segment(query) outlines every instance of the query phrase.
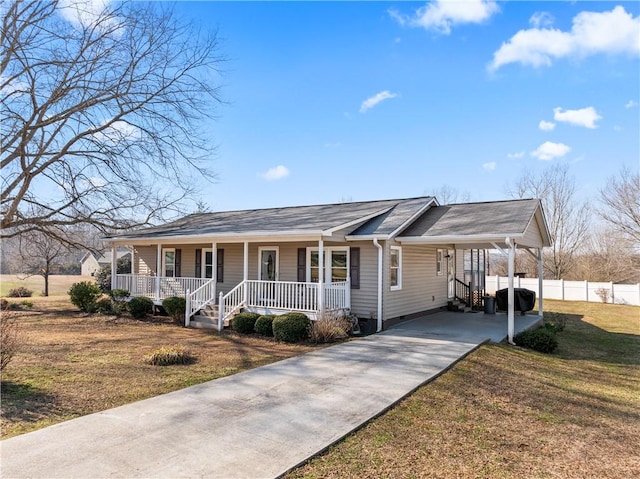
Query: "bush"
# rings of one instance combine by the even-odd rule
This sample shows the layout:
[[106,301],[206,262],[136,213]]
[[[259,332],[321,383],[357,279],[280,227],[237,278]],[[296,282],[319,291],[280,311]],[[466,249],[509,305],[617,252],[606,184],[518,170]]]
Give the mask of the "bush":
[[21,286],[22,287],[13,288],[9,290],[8,295],[10,297],[30,297],[33,295],[33,291]]
[[85,282],[74,283],[71,287],[68,292],[71,302],[82,311],[87,312],[95,310],[97,300],[101,295],[102,293],[100,289],[95,283],[88,281],[83,281]]
[[5,298],[1,298],[0,301],[0,310],[4,310],[2,311],[9,309],[9,303]]
[[317,343],[324,343],[337,341],[348,337],[352,329],[352,321],[347,317],[329,313],[326,313],[312,323],[310,334],[310,341]]
[[514,341],[517,345],[543,353],[547,353],[548,354],[553,352],[557,349],[558,343],[554,333],[553,333],[543,327],[534,330],[530,330],[519,333],[514,337]]
[[92,310],[98,312],[102,314],[109,314],[113,313],[112,304],[111,300],[108,296],[103,296],[97,299],[94,307]]
[[273,337],[273,321],[276,315],[263,315],[258,317],[255,323],[254,328],[255,332],[263,336]]
[[543,327],[552,333],[556,333],[561,332],[565,329],[566,323],[566,317],[560,314],[551,312],[553,313],[545,313]]
[[162,347],[154,352],[144,357],[144,361],[149,364],[162,366],[190,364],[195,361],[195,357],[190,354],[190,352],[183,347],[179,346],[175,346],[171,347]]
[[170,315],[177,324],[184,325],[184,320],[186,305],[186,299],[181,297],[174,296],[163,299],[162,306],[164,308],[168,315]]
[[21,336],[18,323],[16,321],[14,313],[4,310],[0,314],[0,371],[3,371],[10,362],[21,345]]
[[275,339],[279,341],[290,342],[299,342],[305,340],[309,337],[311,326],[311,322],[305,314],[294,312],[277,316],[273,321],[273,331]]
[[127,307],[127,303],[126,299],[129,298],[130,294],[128,290],[124,289],[114,289],[109,292],[112,302],[112,307],[113,313],[119,316],[125,311]]
[[254,327],[256,322],[260,315],[256,313],[247,312],[243,312],[235,316],[232,321],[232,328],[236,331],[240,333],[246,334],[250,334],[254,332]]
[[130,300],[128,304],[128,308],[130,312],[132,317],[136,319],[142,319],[153,312],[154,302],[150,298],[144,297],[135,297]]
[[33,301],[25,300],[24,299],[21,303],[22,306],[28,308],[32,308],[34,304]]

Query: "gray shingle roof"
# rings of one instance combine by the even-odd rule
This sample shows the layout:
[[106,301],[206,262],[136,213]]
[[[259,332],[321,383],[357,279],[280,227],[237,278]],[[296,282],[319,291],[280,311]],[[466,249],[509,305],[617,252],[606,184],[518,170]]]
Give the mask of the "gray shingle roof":
[[455,204],[435,207],[429,209],[426,214],[400,234],[399,237],[470,235],[510,235],[523,234],[540,203],[538,199],[527,199],[523,200],[516,200],[478,203]]
[[392,231],[408,219],[421,208],[433,200],[432,196],[416,198],[332,204],[207,213],[193,214],[161,226],[145,228],[110,237],[136,239],[199,235],[226,235],[258,233],[278,234],[305,233],[318,233],[336,228],[346,224],[366,219],[372,215],[382,215],[379,221],[372,223],[367,222],[366,234],[384,234]]

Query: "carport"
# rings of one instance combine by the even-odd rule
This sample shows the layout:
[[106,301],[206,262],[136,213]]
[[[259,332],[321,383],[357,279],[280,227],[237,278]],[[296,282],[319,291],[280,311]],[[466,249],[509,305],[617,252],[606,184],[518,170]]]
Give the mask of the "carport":
[[[507,338],[507,332],[508,315],[504,313],[491,314],[477,313],[459,313],[446,311],[427,315],[395,325],[388,330],[388,334],[407,336],[424,336],[433,337],[445,340],[460,340],[481,342],[487,340],[498,343]],[[517,315],[514,319],[514,335],[536,326],[543,319],[535,313],[528,315]]]
[[[539,285],[538,310],[538,319],[543,317],[543,262],[542,249],[551,245],[551,240],[540,200],[523,200],[519,202],[499,202],[449,205],[439,208],[437,214],[427,214],[397,237],[397,241],[402,244],[452,245],[454,249],[495,249],[508,258],[508,310],[506,316],[507,335],[508,341],[512,343],[516,328],[514,300],[514,281],[515,269],[514,265],[516,250],[519,246],[537,260]],[[500,324],[500,315],[496,315],[495,321]],[[492,324],[487,315],[486,324]],[[474,322],[469,320],[468,327]]]

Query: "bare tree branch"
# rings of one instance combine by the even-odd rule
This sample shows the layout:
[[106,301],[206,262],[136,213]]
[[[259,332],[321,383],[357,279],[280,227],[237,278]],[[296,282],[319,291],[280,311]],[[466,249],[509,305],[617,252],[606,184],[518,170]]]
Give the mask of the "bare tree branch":
[[625,167],[620,172],[618,177],[613,177],[609,179],[605,187],[600,192],[600,198],[603,205],[599,210],[600,216],[614,229],[618,231],[631,240],[635,242],[635,247],[640,249],[640,173],[631,171],[630,169]]
[[[101,11],[87,11],[86,0],[75,3],[50,0],[42,2],[10,2],[3,10],[0,62],[0,101],[3,113],[0,128],[0,164],[2,171],[0,202],[2,239],[34,231],[57,238],[56,228],[88,223],[106,232],[152,223],[186,210],[188,201],[195,198],[199,184],[215,178],[211,165],[215,151],[208,128],[221,101],[217,85],[223,60],[218,54],[218,41],[215,33],[206,35],[178,19],[170,7],[159,3],[117,2]],[[78,14],[75,20],[69,20],[69,7]]]

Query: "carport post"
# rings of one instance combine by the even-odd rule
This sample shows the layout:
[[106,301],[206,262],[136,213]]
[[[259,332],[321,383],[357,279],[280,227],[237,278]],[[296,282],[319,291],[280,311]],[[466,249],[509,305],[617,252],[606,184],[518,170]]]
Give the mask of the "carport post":
[[539,306],[538,315],[541,319],[544,313],[543,304],[543,284],[544,286],[543,277],[543,263],[542,248],[538,248],[537,252],[538,268],[538,298]]
[[115,243],[112,243],[111,254],[112,254],[111,259],[111,290],[116,289],[117,285],[116,283],[117,277],[117,249]]
[[509,248],[508,255],[508,342],[513,345],[514,327],[514,318],[515,314],[514,309],[514,268],[515,252],[516,244],[508,237],[504,239],[506,244]]

